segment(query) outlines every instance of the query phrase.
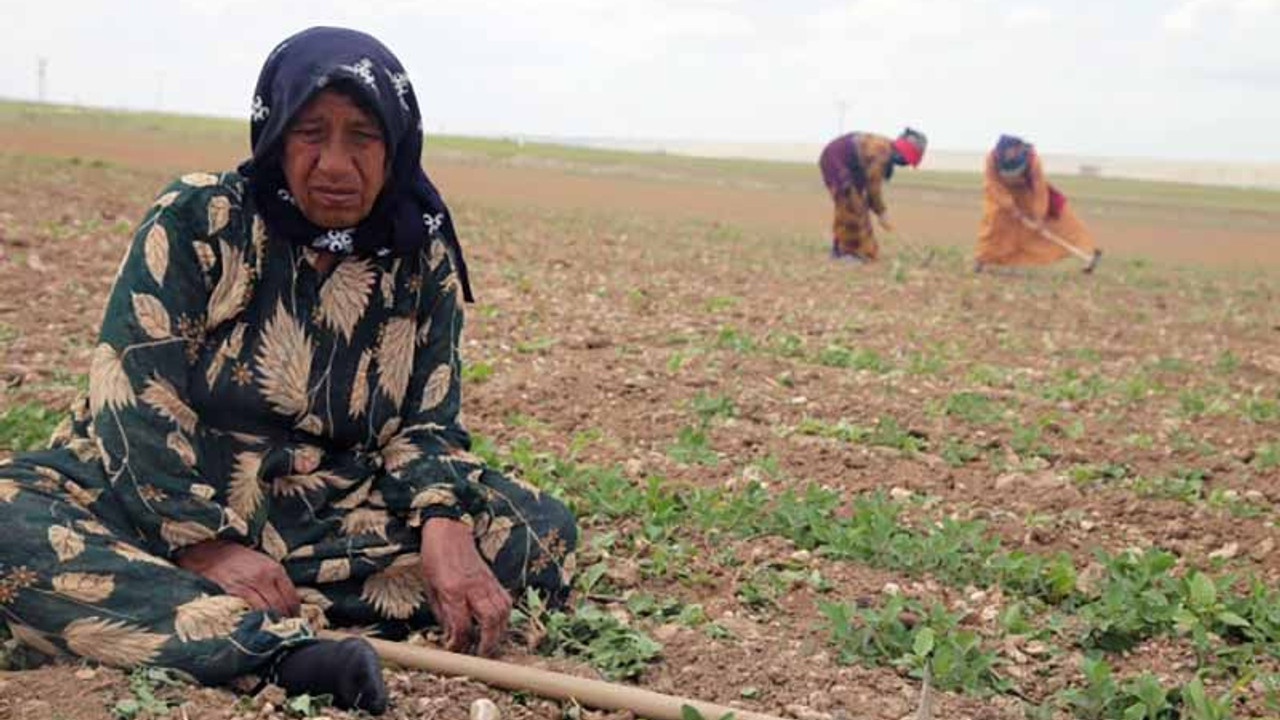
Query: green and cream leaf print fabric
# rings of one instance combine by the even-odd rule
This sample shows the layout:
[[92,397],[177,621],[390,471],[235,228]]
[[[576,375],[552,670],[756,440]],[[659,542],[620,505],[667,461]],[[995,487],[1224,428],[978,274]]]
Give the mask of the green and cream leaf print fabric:
[[[0,469],[0,518],[11,541],[0,545],[0,615],[23,641],[46,652],[68,652],[118,666],[168,665],[212,683],[264,668],[282,647],[308,641],[313,630],[331,625],[356,627],[394,637],[432,622],[420,571],[420,527],[433,516],[461,520],[472,525],[478,548],[501,582],[515,594],[533,586],[555,603],[566,596],[576,537],[575,520],[560,501],[491,469],[469,453],[470,438],[460,424],[459,285],[449,253],[439,238],[411,257],[343,257],[326,273],[319,271],[315,251],[273,239],[236,173],[184,175],[160,195],[140,224],[108,300],[91,361],[89,396],[56,433],[50,450],[19,455]],[[177,567],[173,560],[185,547],[217,538],[246,545],[280,562],[305,601],[301,618],[281,618],[255,609],[211,582]]]
[[[163,195],[146,218],[110,299],[91,371],[91,409],[109,478],[153,552],[168,556],[191,543],[222,537],[260,548],[272,481],[293,475],[293,456],[302,447],[359,446],[376,467],[380,459],[403,488],[384,487],[389,512],[459,516],[480,497],[450,451],[467,447],[466,433],[457,425],[456,342],[460,324],[455,281],[443,242],[436,241],[415,258],[346,258],[325,278],[315,270],[313,252],[285,243],[268,243],[262,219],[246,213],[242,181],[233,175],[190,174]],[[428,488],[440,502],[414,507],[412,499]],[[439,331],[430,330],[440,313]],[[429,414],[433,423],[415,422]]]

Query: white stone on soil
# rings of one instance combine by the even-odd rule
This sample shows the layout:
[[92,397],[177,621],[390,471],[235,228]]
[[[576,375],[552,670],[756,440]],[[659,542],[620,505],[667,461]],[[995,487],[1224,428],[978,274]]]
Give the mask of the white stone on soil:
[[479,698],[472,703],[469,714],[469,720],[501,720],[501,713],[498,707],[490,700],[486,698]]

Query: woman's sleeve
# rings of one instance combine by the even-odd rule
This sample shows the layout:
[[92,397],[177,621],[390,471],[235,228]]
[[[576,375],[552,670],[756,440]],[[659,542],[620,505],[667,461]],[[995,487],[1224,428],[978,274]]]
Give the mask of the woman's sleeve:
[[883,197],[883,190],[885,169],[892,160],[891,144],[887,139],[866,135],[860,137],[861,142],[858,151],[862,165],[865,170],[867,201],[870,208],[876,215],[883,215],[887,210]]
[[413,367],[405,400],[401,429],[382,449],[385,472],[377,485],[390,512],[416,526],[433,517],[456,519],[481,511],[486,505],[484,490],[478,480],[486,468],[480,459],[468,453],[472,441],[459,420],[461,390],[458,345],[464,319],[458,297],[459,283],[451,259],[442,242],[435,239],[423,262],[424,276],[421,285]]
[[189,386],[202,380],[193,369],[209,328],[237,314],[249,290],[251,271],[240,247],[222,237],[238,211],[233,194],[217,185],[214,176],[186,176],[160,197],[137,230],[110,293],[90,371],[90,408],[105,470],[139,537],[152,552],[168,557],[184,547],[212,539],[228,539],[255,547],[260,542],[268,504],[260,477],[287,474],[291,459],[284,447],[269,448],[264,441],[205,427],[189,399]]
[[1003,210],[1010,211],[1015,209],[1016,203],[1012,194],[1000,179],[996,169],[994,153],[988,153],[985,164],[984,173],[984,191],[988,199]]
[[1037,153],[1033,149],[1030,153],[1028,168],[1028,181],[1031,191],[1031,210],[1033,218],[1042,222],[1048,219],[1049,209],[1050,209],[1049,186],[1044,177],[1041,161]]

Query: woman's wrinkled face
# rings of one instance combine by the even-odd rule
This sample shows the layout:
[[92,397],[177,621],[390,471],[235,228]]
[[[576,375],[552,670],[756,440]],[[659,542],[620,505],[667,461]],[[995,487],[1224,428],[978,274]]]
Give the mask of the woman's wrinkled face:
[[349,96],[334,90],[323,90],[315,95],[297,114],[285,134],[283,149],[283,169],[289,189],[304,216],[315,225],[326,228],[343,228],[355,226],[369,214],[384,184],[386,169],[386,145],[379,121],[360,108]]

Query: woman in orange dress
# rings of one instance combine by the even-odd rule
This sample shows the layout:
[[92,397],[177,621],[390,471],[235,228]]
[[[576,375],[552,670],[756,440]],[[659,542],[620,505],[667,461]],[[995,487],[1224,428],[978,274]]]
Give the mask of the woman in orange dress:
[[1073,254],[1085,263],[1084,272],[1092,272],[1101,255],[1088,231],[1069,206],[1065,196],[1045,180],[1040,158],[1032,145],[1014,136],[1002,135],[996,146],[987,156],[984,177],[984,213],[980,224],[975,254],[974,272],[980,272],[987,266],[1023,266],[1046,265]]

